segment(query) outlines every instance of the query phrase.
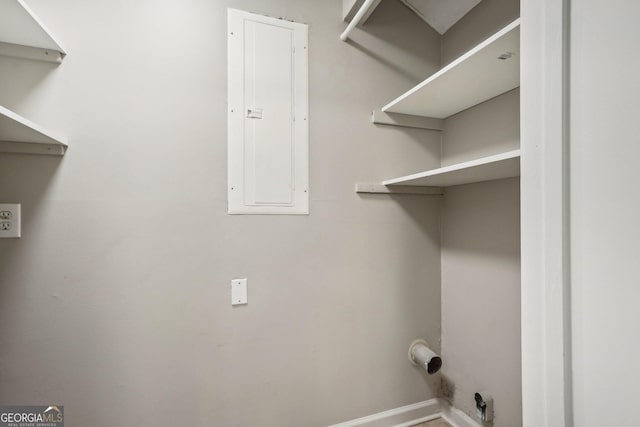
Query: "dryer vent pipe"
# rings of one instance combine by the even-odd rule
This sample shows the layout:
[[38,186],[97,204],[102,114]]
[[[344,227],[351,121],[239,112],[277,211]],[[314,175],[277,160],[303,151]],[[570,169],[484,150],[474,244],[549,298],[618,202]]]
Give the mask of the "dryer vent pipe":
[[425,369],[428,374],[434,374],[439,371],[442,365],[442,358],[439,356],[429,348],[427,342],[422,339],[416,339],[410,346],[408,355],[411,363],[416,366],[419,366]]

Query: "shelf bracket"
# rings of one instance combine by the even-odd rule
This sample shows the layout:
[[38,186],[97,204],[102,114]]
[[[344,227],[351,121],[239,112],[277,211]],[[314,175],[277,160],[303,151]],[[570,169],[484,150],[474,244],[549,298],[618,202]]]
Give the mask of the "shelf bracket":
[[43,143],[30,143],[6,141],[0,141],[0,153],[25,154],[45,155],[62,156],[66,153],[67,146],[63,144]]
[[54,50],[28,46],[19,45],[10,43],[0,42],[0,55],[5,56],[41,61],[49,62],[58,64],[62,62],[65,54],[59,51]]
[[381,184],[365,183],[357,183],[355,186],[356,193],[381,194],[386,194],[393,195],[400,194],[423,195],[428,195],[439,196],[444,194],[443,188],[439,187],[425,186],[405,186],[401,185],[387,186]]
[[396,113],[387,113],[380,110],[374,110],[372,113],[371,120],[373,124],[396,126],[432,130],[442,131],[444,127],[444,120],[442,119]]

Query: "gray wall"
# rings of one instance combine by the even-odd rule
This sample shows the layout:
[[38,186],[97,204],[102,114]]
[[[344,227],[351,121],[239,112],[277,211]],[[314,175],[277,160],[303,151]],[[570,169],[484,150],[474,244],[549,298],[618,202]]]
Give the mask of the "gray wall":
[[[0,57],[0,103],[39,123],[67,134],[71,145],[65,158],[0,155],[0,201],[23,203],[23,239],[0,241],[0,396],[3,404],[63,403],[69,426],[111,426],[118,425],[321,426],[426,399],[438,394],[437,379],[425,380],[406,360],[407,345],[416,337],[426,337],[439,351],[440,323],[440,200],[426,197],[361,197],[353,193],[354,184],[439,165],[439,137],[436,133],[375,127],[369,123],[369,110],[384,104],[440,66],[439,38],[410,12],[393,1],[385,1],[350,45],[338,41],[343,28],[341,0],[152,1],[100,2],[30,0],[30,4],[70,53],[61,66]],[[310,24],[311,216],[226,216],[226,10],[229,6]],[[231,308],[228,282],[236,276],[249,278],[249,306]]]
[[[445,193],[442,216],[442,344],[444,394],[459,408],[470,414],[475,410],[473,397],[475,392],[484,392],[493,396],[495,405],[495,427],[512,427],[521,425],[520,304],[520,238],[519,179],[514,178],[448,188]],[[442,149],[444,165],[460,162],[519,148],[519,90],[514,90],[480,105],[446,119]]]
[[519,131],[520,125],[519,102],[520,102],[519,89],[515,89],[475,107],[450,117],[444,123],[441,164],[445,166],[480,158],[518,149],[520,145]]
[[442,62],[443,66],[460,56],[516,19],[520,16],[520,2],[512,0],[483,0],[461,19],[444,34],[442,38]]
[[494,427],[512,427],[521,425],[520,304],[519,178],[508,179],[449,188],[444,199],[442,233],[442,346],[444,390],[455,406],[470,414],[475,411],[474,392],[488,393],[494,398],[495,416]]
[[[513,427],[522,425],[521,408],[520,318],[520,241],[519,178],[508,179],[448,188],[444,199],[442,217],[442,328],[443,392],[459,408],[470,414],[475,411],[474,394],[477,390],[492,395],[495,403],[495,427]],[[442,164],[447,165],[519,148],[519,90],[514,90],[445,120],[442,145]],[[511,0],[484,0],[443,36],[442,55],[444,65],[518,17],[519,2]]]

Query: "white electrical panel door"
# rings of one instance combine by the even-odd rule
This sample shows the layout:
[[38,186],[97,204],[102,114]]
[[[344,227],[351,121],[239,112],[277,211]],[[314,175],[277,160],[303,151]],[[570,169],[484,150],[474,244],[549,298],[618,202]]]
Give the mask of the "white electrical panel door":
[[253,14],[228,8],[228,153],[229,157],[228,210],[230,214],[309,214],[308,162],[308,57],[307,50],[308,30],[306,25]]

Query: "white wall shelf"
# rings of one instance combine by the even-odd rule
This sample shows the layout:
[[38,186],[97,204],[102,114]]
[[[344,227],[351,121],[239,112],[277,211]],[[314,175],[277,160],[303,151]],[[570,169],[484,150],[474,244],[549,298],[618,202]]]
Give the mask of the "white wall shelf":
[[400,0],[419,17],[440,34],[442,35],[446,32],[465,15],[478,4],[482,0],[460,0],[452,1],[430,0]]
[[355,187],[356,193],[380,194],[397,195],[403,194],[418,195],[426,195],[439,196],[444,194],[443,189],[439,187],[425,186],[406,186],[402,185],[386,186],[381,184],[371,183],[357,183]]
[[0,0],[0,55],[11,56],[57,63],[60,63],[66,54],[64,50],[42,23],[22,0]]
[[390,186],[396,185],[409,186],[428,186],[443,187],[487,181],[518,176],[520,175],[520,149],[457,164],[388,180],[383,181],[381,185]]
[[372,111],[371,122],[375,124],[381,125],[396,126],[413,128],[442,131],[444,128],[444,120],[440,119],[404,114],[386,113],[379,110]]
[[44,154],[51,155],[64,155],[67,147],[67,143],[66,138],[58,135],[1,106],[0,107],[0,153]]
[[519,56],[520,18],[513,22],[396,99],[381,108],[383,112],[408,114],[443,119],[518,87],[520,83],[520,60]]

